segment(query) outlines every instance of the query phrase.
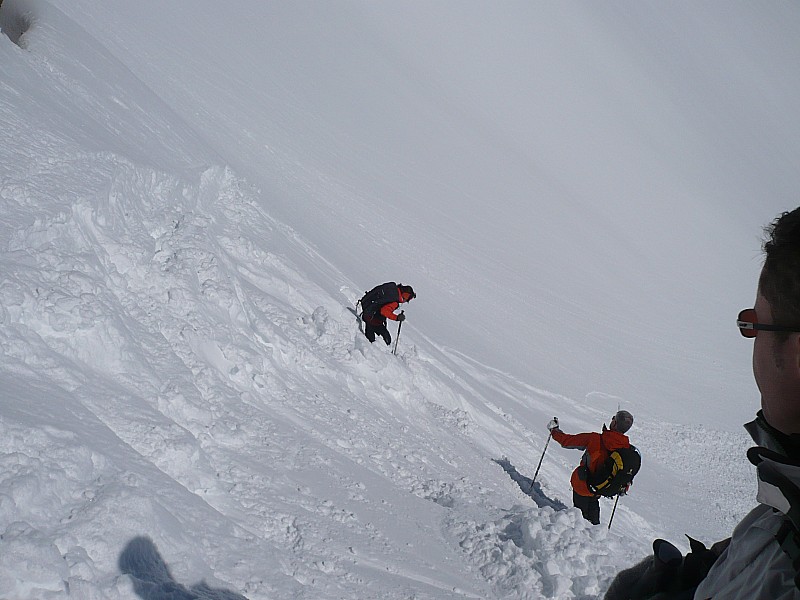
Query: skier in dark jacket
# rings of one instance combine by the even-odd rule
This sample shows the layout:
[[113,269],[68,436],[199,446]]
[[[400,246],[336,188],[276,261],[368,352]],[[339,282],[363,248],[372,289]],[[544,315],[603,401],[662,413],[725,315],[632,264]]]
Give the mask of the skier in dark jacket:
[[369,290],[360,301],[362,309],[361,318],[365,325],[364,334],[371,343],[375,341],[376,334],[382,337],[388,346],[391,342],[391,336],[387,328],[387,319],[399,322],[404,320],[405,316],[402,312],[398,316],[394,313],[402,303],[410,302],[416,295],[411,286],[388,282]]

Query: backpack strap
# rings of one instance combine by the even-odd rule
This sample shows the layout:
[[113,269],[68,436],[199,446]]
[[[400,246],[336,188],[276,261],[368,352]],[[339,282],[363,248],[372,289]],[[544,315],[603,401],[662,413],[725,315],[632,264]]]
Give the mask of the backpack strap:
[[611,452],[608,448],[604,441],[603,436],[604,431],[600,433],[600,441],[601,445],[606,452],[609,456]]
[[[593,474],[589,470],[587,464],[586,469],[586,481],[588,489],[593,493],[598,494],[600,489],[609,483],[610,476],[604,481],[600,481],[595,484],[589,481]],[[606,454],[605,458],[603,458],[601,465],[603,464],[611,457],[612,451],[610,451],[605,443],[601,432],[599,435],[600,443]]]
[[[587,486],[592,492],[592,485],[588,483],[589,480],[592,475],[591,471],[589,470],[589,466],[591,459],[588,448],[587,448],[582,455],[580,463],[578,467],[579,471],[579,478],[583,481],[587,481]],[[611,455],[603,440],[602,433],[599,433],[601,445],[606,452],[607,456],[602,460],[604,461]]]

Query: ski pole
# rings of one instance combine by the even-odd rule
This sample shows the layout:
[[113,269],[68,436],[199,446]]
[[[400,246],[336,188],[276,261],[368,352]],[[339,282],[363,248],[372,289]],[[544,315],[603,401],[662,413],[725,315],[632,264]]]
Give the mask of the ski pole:
[[[544,458],[549,442],[552,437],[552,432],[550,432],[541,457],[536,470],[530,486],[528,494],[532,492],[534,484]],[[554,420],[558,420],[554,416]]]
[[548,437],[545,447],[539,462],[535,473],[530,486],[528,494],[532,492],[534,484],[540,468],[548,446],[549,442],[552,437],[552,432]]
[[615,501],[611,516],[609,521],[608,528],[610,531],[611,526],[617,506],[617,504],[619,500],[620,495],[618,494]]
[[[399,322],[397,335],[395,341],[395,345],[392,354],[396,356],[396,352],[398,344],[403,321],[402,320]],[[401,314],[402,316],[405,312],[401,310]]]

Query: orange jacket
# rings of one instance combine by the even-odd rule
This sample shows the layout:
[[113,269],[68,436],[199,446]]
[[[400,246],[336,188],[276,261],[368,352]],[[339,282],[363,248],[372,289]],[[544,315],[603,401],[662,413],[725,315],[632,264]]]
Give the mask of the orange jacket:
[[380,314],[384,317],[396,321],[398,316],[394,314],[394,311],[398,309],[400,303],[409,302],[410,294],[401,292],[398,287],[398,292],[399,302],[390,302],[384,305],[380,309]]
[[584,454],[579,465],[573,472],[571,478],[571,484],[575,492],[582,496],[596,496],[589,489],[585,480],[585,467],[593,474],[613,450],[629,447],[630,443],[627,436],[616,431],[607,429],[604,424],[602,433],[591,432],[571,435],[563,433],[560,429],[551,430],[552,436],[563,448],[585,450]]

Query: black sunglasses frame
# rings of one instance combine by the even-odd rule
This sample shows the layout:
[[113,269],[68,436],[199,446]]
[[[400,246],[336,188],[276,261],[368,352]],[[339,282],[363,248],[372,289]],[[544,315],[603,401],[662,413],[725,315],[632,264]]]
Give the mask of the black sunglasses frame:
[[[755,308],[748,309],[743,309],[739,314],[737,318],[737,326],[742,336],[748,338],[755,338],[758,331],[769,331],[791,333],[800,333],[800,327],[792,327],[777,325],[763,324],[753,321],[743,320],[744,314],[752,311],[753,317],[755,319]],[[753,332],[753,335],[748,335],[748,332]]]

